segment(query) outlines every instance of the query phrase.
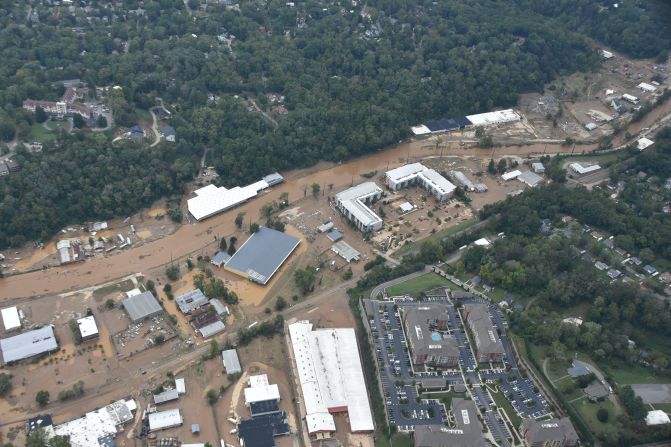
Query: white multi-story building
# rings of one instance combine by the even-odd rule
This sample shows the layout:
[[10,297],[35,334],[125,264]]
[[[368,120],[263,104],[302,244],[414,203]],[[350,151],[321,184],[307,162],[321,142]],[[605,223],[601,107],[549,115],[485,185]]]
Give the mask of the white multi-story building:
[[362,231],[366,232],[380,230],[383,225],[383,221],[368,205],[373,203],[381,197],[383,192],[374,182],[365,182],[338,193],[335,197],[336,205],[339,210]]
[[420,163],[411,163],[386,172],[386,181],[389,188],[394,191],[417,184],[424,188],[441,201],[449,199],[457,187],[433,169],[430,169]]

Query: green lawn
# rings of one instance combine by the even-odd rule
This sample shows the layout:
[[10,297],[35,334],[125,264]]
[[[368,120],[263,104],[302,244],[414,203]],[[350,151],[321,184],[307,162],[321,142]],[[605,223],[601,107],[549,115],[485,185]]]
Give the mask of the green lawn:
[[113,293],[125,292],[131,290],[135,287],[133,282],[130,280],[126,280],[119,283],[110,285],[96,289],[92,294],[95,300],[97,301],[104,297]]
[[425,238],[406,244],[393,254],[393,258],[400,258],[419,248],[419,244],[428,241],[438,242],[453,234],[468,228],[478,222],[478,220],[469,220],[458,224],[454,226],[437,232]]
[[660,410],[664,411],[668,413],[671,413],[671,403],[662,403],[658,404],[652,404],[655,410]]
[[519,427],[522,421],[522,419],[515,410],[512,405],[505,397],[501,391],[490,393],[497,407],[505,411],[512,424],[516,427]]
[[32,140],[33,141],[41,143],[45,143],[56,139],[58,133],[54,132],[51,132],[45,129],[42,124],[35,123],[31,126],[31,130]]
[[152,122],[152,118],[150,112],[147,110],[137,108],[136,111],[137,114],[140,119],[150,122]]
[[[609,432],[616,433],[618,425],[616,422],[616,417],[619,414],[612,402],[609,399],[602,402],[591,403],[588,399],[582,399],[573,403],[574,408],[579,412],[592,431],[597,437]],[[596,416],[597,412],[601,407],[607,410],[609,414],[609,418],[607,422],[603,423],[598,420]]]
[[448,287],[453,284],[446,279],[434,273],[428,273],[423,275],[395,285],[388,288],[386,293],[390,296],[393,296],[406,294],[415,297],[421,293],[439,287]]
[[671,383],[671,378],[669,377],[657,375],[651,370],[638,366],[614,367],[608,366],[604,366],[604,371],[620,385],[629,384],[644,384],[648,383],[653,384],[658,384]]
[[572,162],[577,161],[592,161],[605,164],[605,163],[614,162],[628,158],[626,153],[611,152],[611,153],[602,154],[598,155],[578,155],[563,157],[563,159],[568,160]]
[[571,367],[570,362],[566,361],[556,361],[550,360],[547,365],[547,369],[548,375],[550,380],[554,382],[558,379],[563,377],[567,375],[567,368]]
[[53,131],[57,131],[61,129],[63,129],[68,125],[67,121],[62,120],[58,120],[54,121],[55,120],[50,120],[48,123],[48,127]]

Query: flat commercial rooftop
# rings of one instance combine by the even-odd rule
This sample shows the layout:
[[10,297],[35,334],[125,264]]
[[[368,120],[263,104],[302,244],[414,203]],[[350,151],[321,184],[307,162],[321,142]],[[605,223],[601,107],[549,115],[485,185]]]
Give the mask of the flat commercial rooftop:
[[312,324],[308,321],[301,321],[288,326],[306,410],[306,418],[309,432],[332,431],[335,426],[331,412],[340,412],[347,411],[352,432],[369,432],[374,430],[374,425],[357,345],[354,329],[350,328],[312,330]]
[[264,227],[260,227],[236,252],[225,265],[225,269],[232,271],[246,277],[252,281],[265,285],[297,247],[300,243],[300,239],[275,230]]
[[485,126],[506,123],[521,120],[521,116],[511,109],[504,110],[467,116],[466,118],[475,126]]
[[99,447],[104,444],[99,441],[103,438],[109,437],[113,438],[117,433],[117,426],[121,425],[133,420],[133,416],[132,411],[136,410],[137,406],[134,400],[130,400],[126,401],[120,400],[95,411],[89,412],[82,417],[53,427],[53,434],[61,436],[69,436],[72,447]]
[[20,316],[17,307],[13,305],[13,307],[6,308],[1,310],[3,322],[4,327],[6,331],[10,331],[21,327]]
[[230,189],[223,187],[217,187],[211,184],[199,189],[195,191],[196,197],[187,200],[187,206],[189,211],[196,220],[202,220],[234,207],[254,197],[261,191],[284,181],[283,177],[277,173],[273,173],[254,183],[243,187],[237,186]]
[[93,315],[89,315],[91,316],[84,317],[77,320],[77,322],[81,336],[84,339],[98,335],[98,329]]
[[57,350],[58,346],[53,329],[53,326],[49,325],[42,328],[30,331],[11,337],[0,340],[0,351],[1,349],[4,364],[32,357],[41,354]]
[[337,194],[336,199],[353,217],[367,227],[377,225],[381,225],[382,219],[370,208],[365,203],[369,198],[374,197],[381,196],[382,191],[375,182],[368,181],[347,189]]
[[267,385],[260,385],[256,386],[248,387],[244,389],[245,402],[248,405],[252,403],[260,402],[264,401],[273,400],[277,401],[280,400],[280,396],[279,389],[277,384],[271,384]]
[[172,409],[170,410],[162,411],[149,414],[148,419],[150,432],[165,429],[182,425],[183,419],[180,413],[179,409]]

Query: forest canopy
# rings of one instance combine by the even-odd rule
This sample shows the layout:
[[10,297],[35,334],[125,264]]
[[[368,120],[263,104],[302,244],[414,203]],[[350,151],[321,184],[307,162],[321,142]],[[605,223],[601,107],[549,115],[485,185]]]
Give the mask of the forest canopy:
[[[20,108],[25,99],[57,100],[63,93],[63,79],[80,78],[94,91],[96,86],[121,86],[107,98],[118,126],[129,127],[137,122],[138,112],[152,107],[159,96],[173,111],[171,122],[182,145],[166,152],[138,146],[112,144],[108,136],[80,131],[77,137],[60,137],[40,154],[20,155],[25,171],[0,180],[0,247],[34,238],[46,238],[65,223],[132,212],[167,193],[178,193],[196,171],[196,161],[208,148],[206,162],[216,168],[228,186],[252,180],[268,172],[311,165],[320,160],[340,161],[391,145],[408,135],[409,126],[428,119],[480,112],[515,105],[519,92],[536,91],[560,75],[598,67],[600,57],[587,37],[593,37],[635,56],[658,55],[669,43],[668,7],[660,1],[628,2],[618,9],[587,0],[573,1],[417,0],[373,0],[355,5],[313,1],[295,2],[293,7],[281,0],[242,2],[237,8],[180,0],[124,0],[119,8],[112,2],[84,1],[88,9],[50,6],[41,2],[14,2],[0,19],[0,139],[27,141],[36,117]],[[267,109],[271,92],[283,96],[287,114],[270,119],[250,111],[246,99],[253,99]],[[72,203],[85,189],[87,198],[80,204]],[[135,165],[124,177],[118,173]],[[147,167],[160,167],[154,174]]]

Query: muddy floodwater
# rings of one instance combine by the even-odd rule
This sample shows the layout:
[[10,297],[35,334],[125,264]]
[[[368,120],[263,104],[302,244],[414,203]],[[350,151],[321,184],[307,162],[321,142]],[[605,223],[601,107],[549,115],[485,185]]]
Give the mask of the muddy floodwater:
[[[487,158],[492,156],[513,155],[553,154],[570,152],[572,147],[555,144],[537,144],[489,149],[479,149],[452,143],[438,149],[430,139],[406,143],[340,164],[328,166],[322,169],[312,169],[284,173],[288,181],[234,209],[201,222],[183,225],[174,233],[164,238],[126,250],[109,257],[97,257],[80,264],[60,267],[10,276],[0,280],[0,301],[21,297],[50,294],[80,289],[111,281],[133,273],[146,273],[176,259],[192,254],[197,255],[206,245],[210,251],[214,251],[214,236],[222,237],[231,234],[236,230],[234,220],[237,213],[244,212],[247,219],[258,220],[260,209],[265,203],[278,199],[282,193],[288,192],[290,202],[311,193],[310,185],[318,182],[327,193],[332,192],[328,185],[333,185],[333,194],[352,184],[358,184],[366,179],[360,175],[376,171],[379,176],[387,169],[399,166],[409,160],[413,162],[429,156],[446,155],[469,156]],[[578,146],[575,152],[592,150],[595,146]]]

